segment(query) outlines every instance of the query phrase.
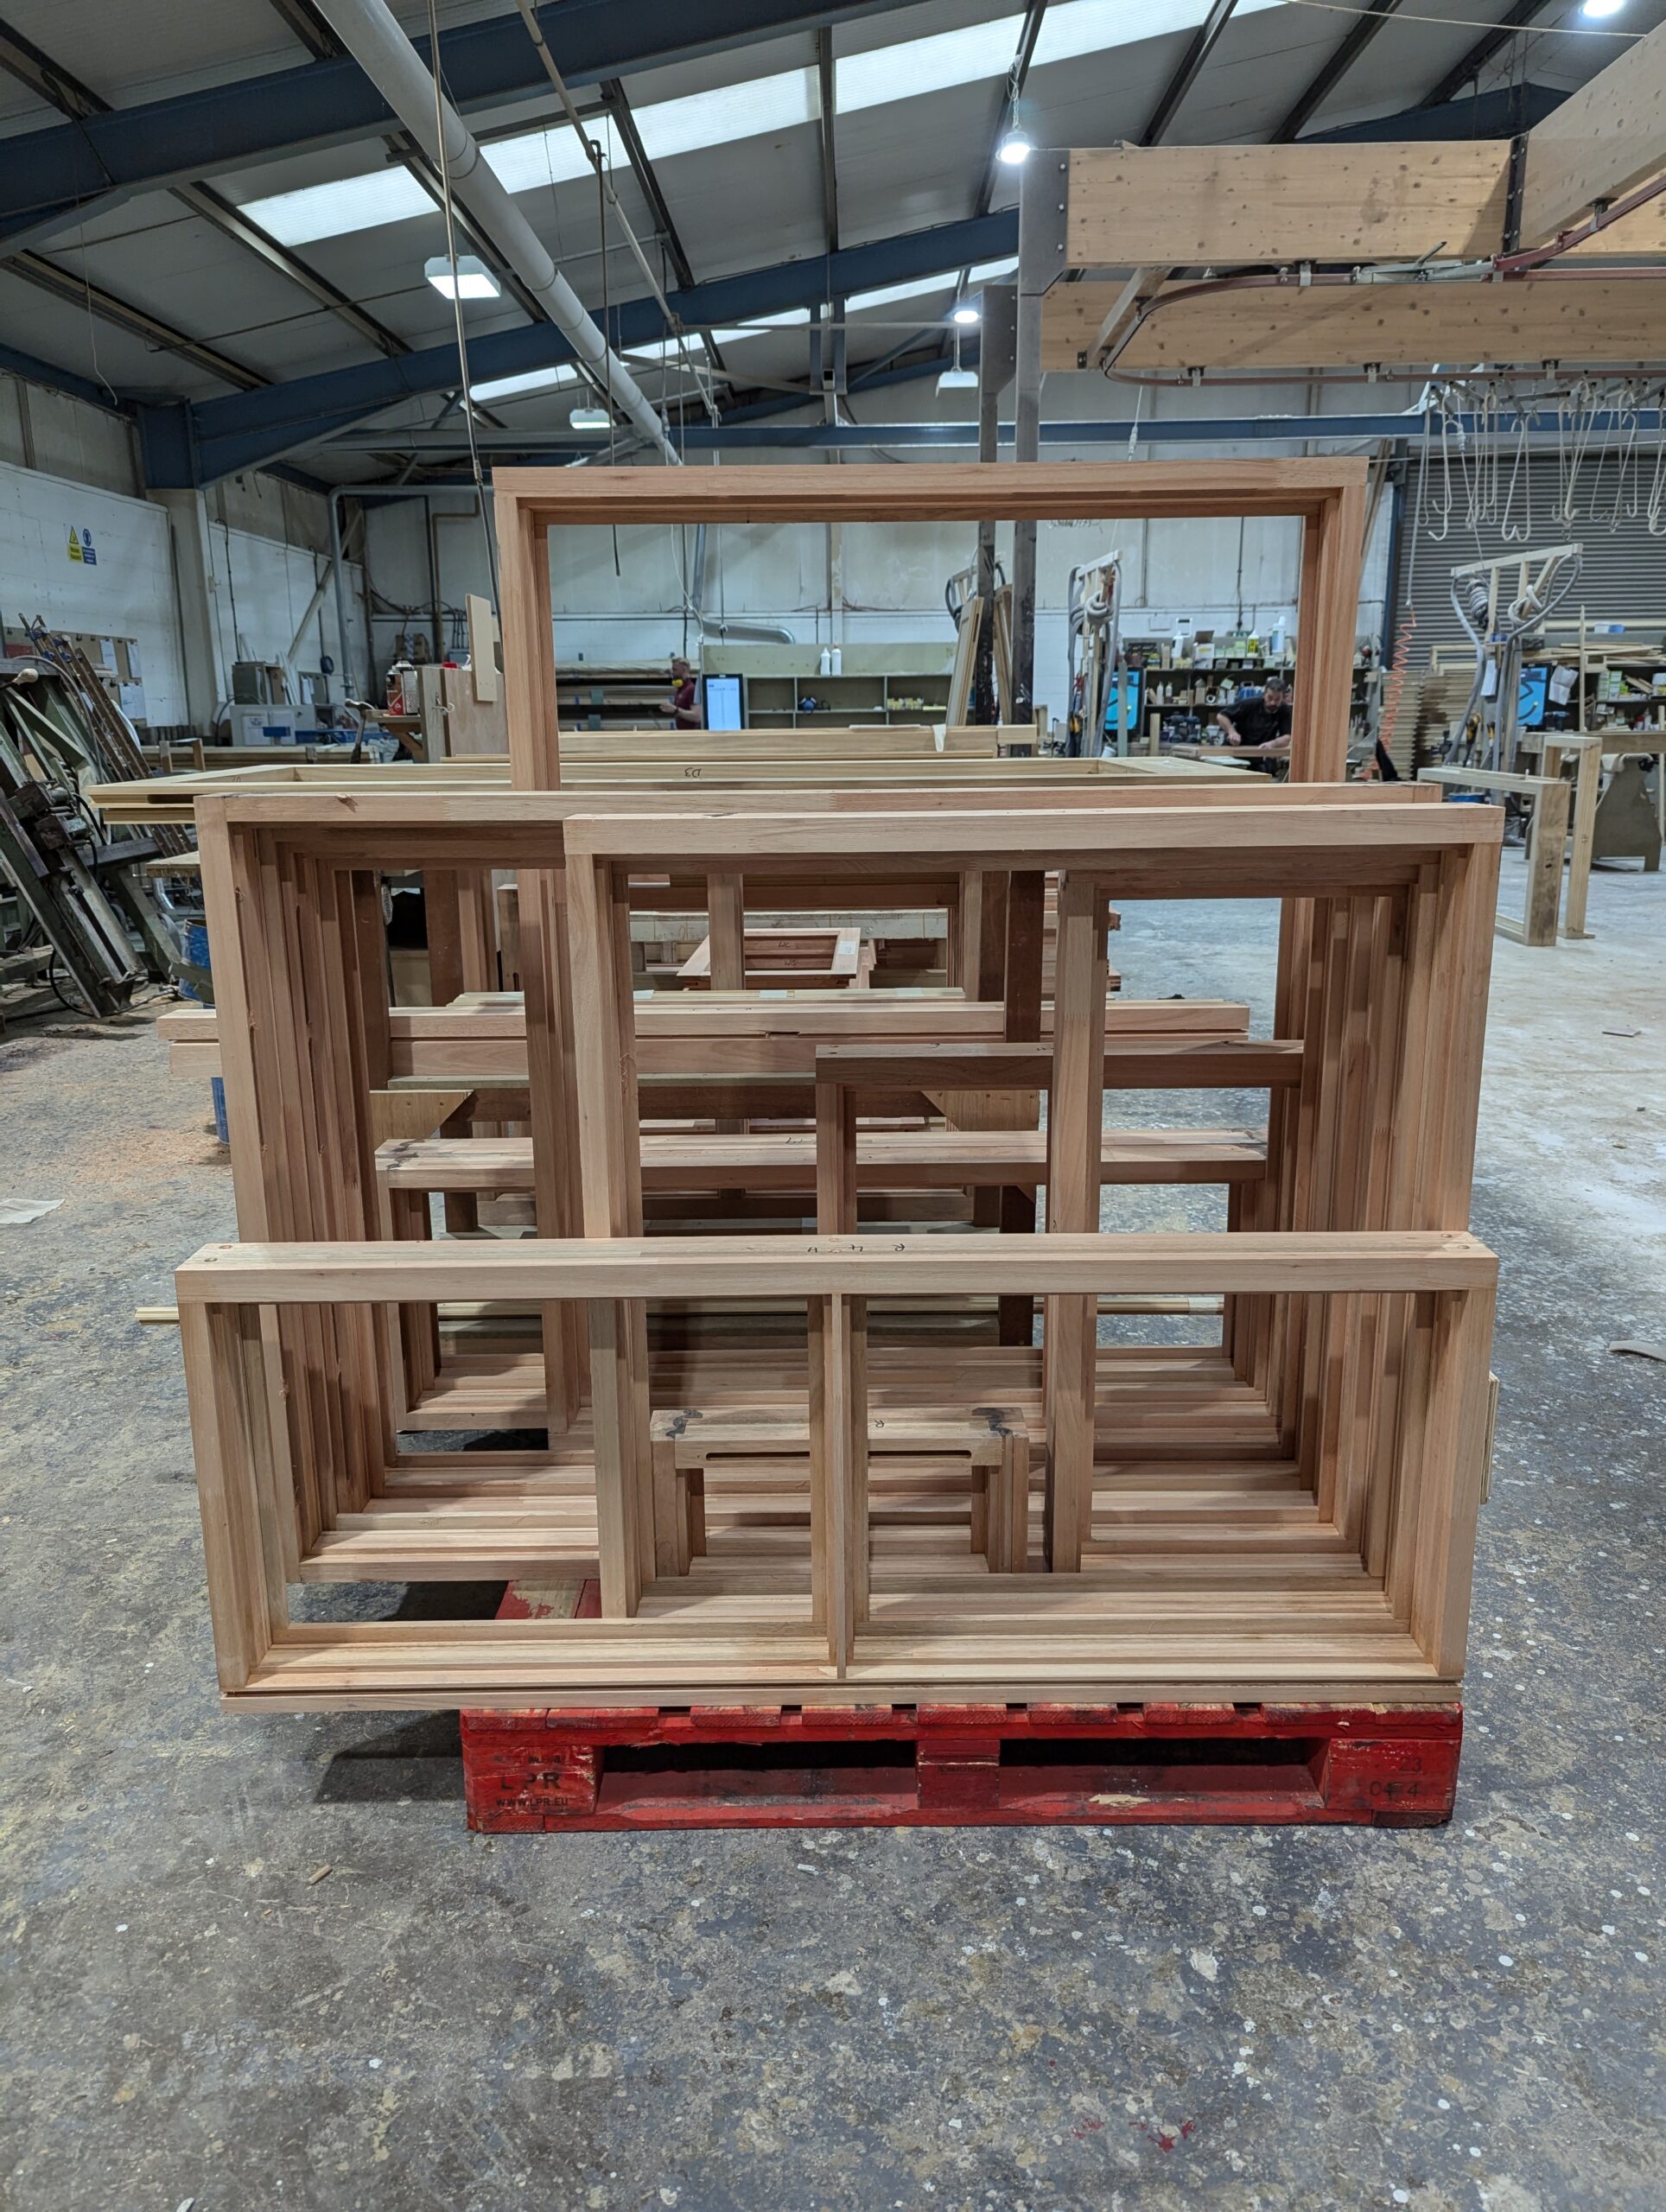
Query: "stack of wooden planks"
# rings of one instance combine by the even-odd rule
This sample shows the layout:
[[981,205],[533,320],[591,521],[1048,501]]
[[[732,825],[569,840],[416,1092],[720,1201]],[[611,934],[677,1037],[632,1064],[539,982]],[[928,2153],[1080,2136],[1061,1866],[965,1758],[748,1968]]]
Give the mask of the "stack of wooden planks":
[[[524,759],[517,790],[385,779],[349,790],[289,780],[200,787],[194,799],[219,1001],[212,1015],[173,1018],[176,1052],[225,1075],[241,1242],[199,1252],[177,1276],[220,1683],[238,1708],[1049,1700],[1449,1700],[1461,1672],[1475,1524],[1485,1468],[1493,1258],[1466,1228],[1501,817],[1406,787],[1102,781],[986,794],[981,783],[814,791],[548,788]],[[1254,1038],[1242,1006],[1107,996],[1108,900],[1273,900],[1281,914],[1274,1034]],[[944,900],[960,913],[957,981],[925,990],[760,988],[746,955],[748,914],[826,906],[848,917]],[[429,1009],[390,1007],[381,880],[400,869],[457,885],[517,872],[521,995],[475,989]],[[595,1618],[296,1620],[296,1583],[595,1579]],[[710,989],[639,992],[631,926],[645,885],[709,917]],[[537,556],[509,492],[504,671],[511,709],[552,680]],[[1115,1184],[1216,1186],[1218,1229],[1107,1233],[1101,1194]],[[1224,1093],[1226,1112],[1119,1128],[1105,1095]],[[1102,1343],[1103,1311],[1193,1312],[1192,1344]],[[474,1232],[448,1210],[507,1194],[533,1203],[536,1236]],[[1058,917],[1049,988],[1042,982],[1049,883]]]

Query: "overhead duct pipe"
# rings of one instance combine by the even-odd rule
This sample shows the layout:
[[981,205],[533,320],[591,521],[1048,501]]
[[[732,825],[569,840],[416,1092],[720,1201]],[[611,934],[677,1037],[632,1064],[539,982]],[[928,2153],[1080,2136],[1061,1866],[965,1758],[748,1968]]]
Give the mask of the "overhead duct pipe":
[[437,96],[434,79],[384,0],[320,0],[321,10],[343,43],[436,167],[448,175],[457,202],[546,310],[574,348],[578,359],[638,431],[671,464],[680,459],[655,410],[483,157],[481,149],[448,99]]
[[692,587],[685,592],[685,610],[694,620],[703,637],[713,633],[724,639],[734,638],[760,641],[778,641],[791,645],[796,642],[792,632],[785,626],[709,618],[704,610],[705,576],[708,541],[706,523],[696,524]]

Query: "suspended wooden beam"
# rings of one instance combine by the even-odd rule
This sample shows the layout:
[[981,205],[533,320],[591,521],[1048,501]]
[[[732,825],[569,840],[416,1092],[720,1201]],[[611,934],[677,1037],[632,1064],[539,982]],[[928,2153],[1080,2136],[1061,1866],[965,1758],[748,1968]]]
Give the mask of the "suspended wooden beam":
[[1666,168],[1666,26],[1661,26],[1623,51],[1618,57],[1528,133],[1528,151],[1522,204],[1521,238],[1527,245],[1552,237],[1601,203],[1612,202]]
[[1069,155],[1063,259],[1071,269],[1190,266],[1311,260],[1334,262],[1475,257],[1501,249],[1510,148],[1500,141],[1444,143],[1074,149]]
[[[1666,359],[1666,284],[1618,276],[1572,282],[1551,276],[1510,282],[1387,283],[1199,293],[1154,309],[1116,359],[1129,371],[1155,371],[1421,367],[1459,358],[1536,368],[1548,359],[1567,364],[1651,365]],[[1042,366],[1049,372],[1081,367],[1122,289],[1113,283],[1054,287],[1044,304]]]

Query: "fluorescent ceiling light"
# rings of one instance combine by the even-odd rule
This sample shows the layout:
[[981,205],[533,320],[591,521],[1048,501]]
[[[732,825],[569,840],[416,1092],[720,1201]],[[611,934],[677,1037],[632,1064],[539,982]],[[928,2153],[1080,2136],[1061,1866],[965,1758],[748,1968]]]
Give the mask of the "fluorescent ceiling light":
[[976,326],[980,321],[980,309],[970,302],[964,302],[953,310],[952,320],[956,324],[963,326]]
[[447,299],[494,299],[500,296],[500,287],[486,264],[474,254],[464,254],[457,257],[455,277],[451,262],[446,255],[434,256],[426,260],[423,272],[428,282]]
[[1625,0],[1584,0],[1580,11],[1582,16],[1588,19],[1602,19],[1621,13]]
[[573,430],[582,432],[605,432],[611,428],[612,419],[607,410],[599,405],[581,405],[571,410],[568,418],[569,426]]
[[469,388],[470,399],[480,404],[530,394],[578,380],[579,372],[574,365],[565,364],[471,385]]
[[957,366],[942,372],[937,381],[936,389],[938,392],[953,390],[976,390],[978,386],[978,374],[975,369]]
[[[1010,68],[1024,18],[1013,16],[840,58],[835,70],[837,111],[847,115],[964,85],[1001,79]],[[806,125],[819,117],[816,72],[792,70],[638,108],[634,116],[645,151],[656,162]],[[284,245],[298,245],[433,213],[430,194],[408,171],[396,164],[358,176],[244,202],[243,212]],[[1208,0],[1055,0],[1044,17],[1032,66],[1040,67],[1198,28],[1208,14]],[[483,149],[487,162],[510,193],[521,194],[590,176],[588,157],[575,132],[565,124],[493,142]],[[584,125],[617,168],[626,164],[609,121],[598,118]],[[1283,3],[1286,0],[1237,0],[1236,19]],[[1614,11],[1609,0],[1588,0],[1585,13]]]
[[997,149],[997,158],[1003,165],[1018,166],[1027,161],[1033,148],[1028,137],[1014,126],[1003,136]]

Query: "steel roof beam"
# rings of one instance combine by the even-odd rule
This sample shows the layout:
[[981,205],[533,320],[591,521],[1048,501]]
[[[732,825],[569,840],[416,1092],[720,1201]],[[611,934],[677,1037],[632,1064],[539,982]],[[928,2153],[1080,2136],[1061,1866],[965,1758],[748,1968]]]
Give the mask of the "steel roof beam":
[[1418,105],[1425,108],[1440,105],[1454,99],[1479,75],[1483,69],[1508,45],[1513,35],[1547,11],[1550,0],[1517,0],[1495,29],[1484,35]]
[[[677,284],[685,289],[694,287],[696,278],[662,188],[641,139],[626,88],[619,79],[607,79],[600,87],[605,107],[620,135],[636,183],[646,203],[667,264]],[[708,358],[720,372],[725,372],[722,351],[714,345],[708,347]]]
[[[1303,443],[1315,440],[1408,442],[1421,435],[1425,419],[1421,414],[1389,413],[1210,417],[1131,417],[1084,421],[1053,419],[1040,425],[1042,446],[1122,445],[1135,435],[1141,448],[1198,443]],[[760,421],[756,409],[752,420],[687,423],[679,434],[689,450],[740,450],[808,447],[951,449],[976,447],[978,426],[973,422],[887,423]],[[595,453],[599,441],[559,428],[548,432],[493,433],[481,440],[483,448],[501,459],[521,453],[531,458]],[[1593,421],[1595,437],[1618,442],[1633,428],[1633,417],[1605,410]],[[1666,435],[1666,410],[1649,409],[1634,418],[1637,435],[1652,439]],[[881,381],[893,385],[919,380],[938,372],[936,359],[893,370]],[[1561,435],[1559,417],[1546,410],[1529,417],[1529,434],[1551,441]],[[1486,428],[1480,416],[1468,412],[1460,418],[1467,435]],[[422,434],[422,454],[451,449],[430,434]],[[1015,426],[1008,421],[997,426],[1000,443],[1013,443]],[[815,403],[808,395],[783,403],[785,409],[806,408]],[[353,437],[337,450],[359,452],[364,442]]]
[[[418,349],[397,359],[378,360],[286,381],[267,391],[199,402],[188,408],[147,409],[147,474],[155,486],[211,480],[253,467],[345,429],[408,399],[455,387],[461,372],[454,343]],[[1017,248],[1017,213],[1007,211],[709,282],[669,294],[670,304],[685,328],[726,327],[893,283],[921,278],[1012,254]],[[569,362],[573,351],[552,324],[484,334],[469,340],[471,380],[478,383]],[[621,348],[655,342],[669,334],[656,301],[645,297],[619,304],[609,312],[609,338]],[[183,475],[188,448],[194,450],[194,473]]]
[[208,344],[188,335],[144,309],[117,297],[69,270],[32,252],[11,256],[4,264],[7,270],[75,308],[92,314],[158,349],[166,351],[245,392],[267,388],[271,380]]
[[[288,152],[375,136],[393,127],[392,111],[354,62],[339,56],[127,107],[0,139],[0,227],[69,205],[83,213],[105,200],[277,157]],[[539,9],[540,24],[569,85],[592,85],[645,68],[886,10],[897,0],[704,0],[696,8],[681,0],[562,0]],[[442,35],[440,59],[448,95],[461,111],[541,91],[546,79],[518,14],[462,24]],[[427,64],[427,40],[413,41]]]
[[14,346],[0,343],[0,372],[126,418],[131,418],[135,411],[132,403],[118,397],[104,385]]
[[1269,137],[1273,144],[1292,143],[1364,54],[1402,4],[1402,0],[1370,0],[1370,11],[1358,17],[1328,60],[1324,63]]
[[824,250],[830,254],[840,250],[836,134],[836,74],[830,29],[823,28],[817,33],[817,61],[818,95],[818,160],[822,192]]
[[1208,15],[1190,40],[1186,52],[1164,88],[1139,143],[1149,149],[1160,144],[1198,77],[1207,62],[1233,14],[1237,0],[1212,0]]
[[[188,181],[173,187],[173,194],[188,211],[257,257],[340,317],[378,350],[390,354],[406,350],[404,341],[245,216],[235,206],[204,183]],[[26,84],[43,99],[75,121],[112,111],[109,104],[16,30],[0,20],[0,67]]]

